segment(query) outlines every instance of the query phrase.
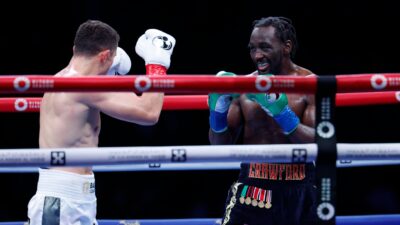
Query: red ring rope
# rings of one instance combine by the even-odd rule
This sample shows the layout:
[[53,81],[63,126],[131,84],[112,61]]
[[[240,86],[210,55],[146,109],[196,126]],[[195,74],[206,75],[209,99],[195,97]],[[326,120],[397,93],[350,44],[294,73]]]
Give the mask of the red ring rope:
[[[361,106],[372,105],[395,104],[400,103],[400,92],[366,92],[364,93],[340,93],[336,95],[336,106]],[[165,96],[163,110],[201,110],[208,109],[207,100],[207,95],[168,95],[170,96]],[[39,112],[41,98],[0,98],[0,112]]]
[[[58,92],[112,91],[129,91],[139,93],[148,91],[153,92],[178,93],[185,93],[206,94],[210,92],[246,93],[253,92],[264,92],[309,93],[313,94],[316,92],[317,76],[302,77],[298,76],[251,76],[219,77],[208,75],[169,75],[167,76],[135,76],[113,77],[94,76],[86,77],[65,77],[43,76],[0,76],[0,93],[42,93],[48,91]],[[337,92],[360,92],[385,90],[383,91],[398,90],[400,87],[400,74],[364,74],[362,75],[342,75],[336,76],[337,84]]]

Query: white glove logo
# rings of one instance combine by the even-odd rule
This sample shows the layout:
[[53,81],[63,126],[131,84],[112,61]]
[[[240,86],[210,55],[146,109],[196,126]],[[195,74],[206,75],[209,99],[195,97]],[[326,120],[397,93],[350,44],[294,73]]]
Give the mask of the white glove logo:
[[156,64],[161,65],[168,69],[170,65],[170,58],[172,54],[176,41],[174,37],[166,33],[156,29],[148,29],[144,34],[140,36],[135,46],[135,50],[138,55],[144,59],[146,65],[152,64]]
[[161,48],[166,50],[170,50],[173,46],[172,42],[167,38],[169,37],[163,36],[158,36],[153,39],[153,45],[154,45]]
[[271,104],[275,102],[279,97],[279,93],[269,93],[271,94],[267,94],[266,97],[267,102]]

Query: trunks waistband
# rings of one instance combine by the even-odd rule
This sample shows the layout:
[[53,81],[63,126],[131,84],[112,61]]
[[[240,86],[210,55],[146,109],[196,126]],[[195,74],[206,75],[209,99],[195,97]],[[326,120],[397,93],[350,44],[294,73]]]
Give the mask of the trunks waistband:
[[95,191],[95,180],[93,174],[89,175],[82,175],[58,170],[50,169],[39,169],[39,179],[37,189],[37,194],[62,198],[72,199],[82,201],[91,201],[96,200]]

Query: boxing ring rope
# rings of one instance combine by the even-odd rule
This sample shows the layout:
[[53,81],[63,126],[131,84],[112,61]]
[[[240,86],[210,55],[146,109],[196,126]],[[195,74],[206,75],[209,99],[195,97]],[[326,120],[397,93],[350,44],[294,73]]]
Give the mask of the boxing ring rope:
[[[342,93],[336,94],[336,106],[340,107],[345,106],[362,106],[375,105],[400,104],[400,91],[389,91],[387,92],[373,92],[351,93]],[[207,95],[168,95],[164,97],[163,110],[208,110]],[[0,112],[39,112],[40,110],[41,98],[0,98]]]
[[[16,166],[20,167],[39,166],[81,166],[102,165],[125,164],[164,163],[181,163],[220,162],[243,162],[298,163],[311,163],[315,161],[318,153],[317,144],[272,144],[270,145],[221,145],[211,146],[207,145],[199,146],[172,146],[122,147],[80,148],[48,148],[39,150],[37,149],[2,149],[0,152],[0,166]],[[349,144],[337,143],[338,160],[344,161],[363,160],[400,160],[400,143],[357,144]]]
[[[236,162],[222,162],[216,163],[209,162],[205,163],[186,163],[185,165],[172,163],[156,164],[143,164],[123,165],[101,166],[94,166],[93,170],[97,172],[118,171],[137,171],[160,170],[174,171],[177,170],[203,170],[240,169],[240,163]],[[338,93],[336,96],[336,106],[360,106],[367,105],[390,104],[398,104],[400,101],[400,92],[389,91],[387,92],[375,92],[353,93]],[[164,98],[163,110],[203,110],[208,109],[207,99],[208,95],[169,95]],[[41,98],[0,98],[0,112],[39,112],[40,108]],[[355,161],[343,160],[337,160],[337,167],[356,167],[365,166],[388,165],[396,165],[400,164],[400,160],[359,160]],[[24,167],[20,168],[6,167],[0,167],[0,173],[21,172],[37,172],[37,167]]]
[[[98,172],[123,172],[152,171],[187,171],[214,170],[240,170],[240,162],[206,162],[204,163],[161,163],[133,164],[126,164],[104,165],[93,166],[93,171],[97,173]],[[355,161],[344,160],[340,161],[337,161],[337,168],[360,167],[383,166],[396,165],[400,165],[400,160],[359,160]],[[0,167],[0,173],[38,173],[38,167]]]
[[[221,225],[221,219],[217,218],[194,218],[192,219],[163,219],[153,220],[149,219],[133,220],[98,220],[98,225]],[[400,220],[400,215],[392,214],[387,215],[371,215],[349,216],[336,216],[336,224],[339,225],[394,225],[398,225]],[[27,222],[0,222],[0,225],[27,225]]]
[[[134,76],[112,77],[95,76],[81,77],[61,77],[33,75],[31,76],[0,76],[0,93],[32,93],[55,92],[87,92],[100,91],[139,92],[189,93],[204,94],[211,92],[235,92],[239,93],[260,92],[310,93],[315,93],[318,79],[316,76],[251,76],[219,77],[208,75],[179,75],[157,76]],[[383,91],[397,91],[400,87],[400,74],[389,73],[385,74],[373,74],[343,75],[333,76],[337,83],[337,93],[350,92]]]

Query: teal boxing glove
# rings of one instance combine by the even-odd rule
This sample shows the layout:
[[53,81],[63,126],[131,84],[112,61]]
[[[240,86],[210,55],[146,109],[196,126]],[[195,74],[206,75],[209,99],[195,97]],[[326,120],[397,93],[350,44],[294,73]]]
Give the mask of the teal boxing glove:
[[251,100],[258,103],[266,113],[270,115],[279,125],[282,129],[285,134],[288,135],[295,131],[299,124],[300,124],[300,120],[294,112],[293,112],[288,105],[288,99],[285,93],[250,93],[246,96]]
[[[227,130],[228,123],[227,121],[227,117],[228,111],[233,99],[239,97],[239,94],[219,93],[210,93],[208,96],[208,102],[210,113],[209,122],[210,124],[210,128],[216,133],[221,133]],[[236,74],[229,72],[221,71],[216,75],[219,76],[236,76]]]

